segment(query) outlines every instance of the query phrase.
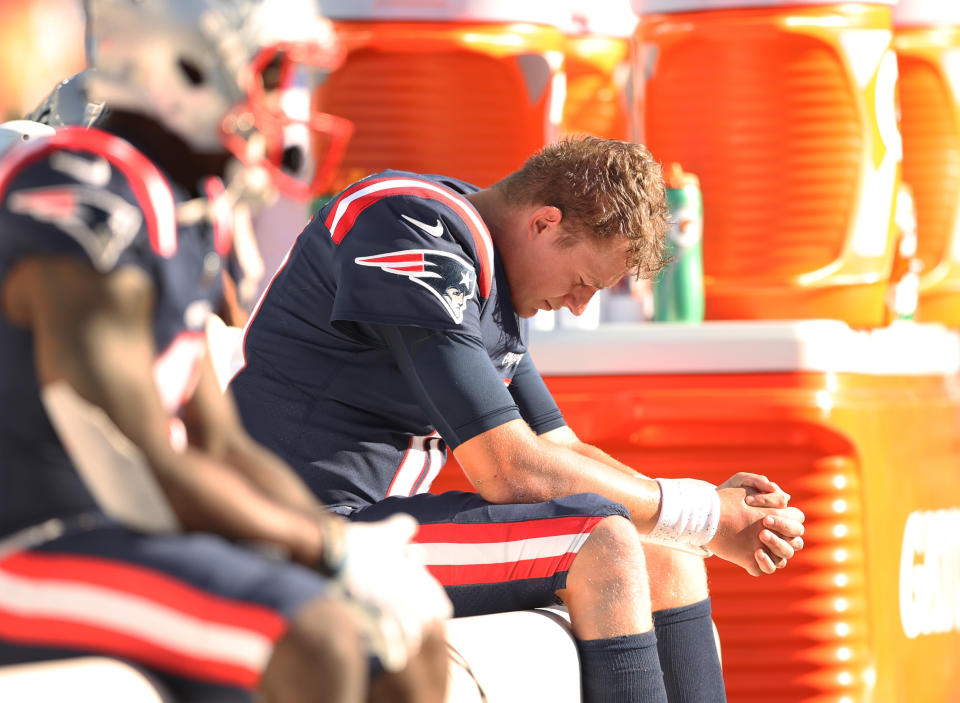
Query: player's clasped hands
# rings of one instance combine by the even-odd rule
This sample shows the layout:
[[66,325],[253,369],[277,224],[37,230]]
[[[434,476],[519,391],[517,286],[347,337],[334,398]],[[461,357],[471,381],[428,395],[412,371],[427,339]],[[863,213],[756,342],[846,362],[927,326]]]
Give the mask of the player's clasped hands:
[[365,523],[357,522],[344,524],[342,535],[345,560],[335,580],[359,608],[372,651],[387,671],[400,671],[412,655],[419,651],[425,629],[453,616],[453,608],[444,590],[425,568],[416,544],[410,543],[417,530],[417,522],[407,514],[399,514],[382,521]]
[[750,574],[756,576],[773,573],[779,568],[784,568],[797,551],[803,549],[804,515],[798,508],[788,506],[790,496],[774,482],[761,475],[741,471],[717,487],[721,500],[721,518],[715,537],[709,546],[717,555],[742,567]]

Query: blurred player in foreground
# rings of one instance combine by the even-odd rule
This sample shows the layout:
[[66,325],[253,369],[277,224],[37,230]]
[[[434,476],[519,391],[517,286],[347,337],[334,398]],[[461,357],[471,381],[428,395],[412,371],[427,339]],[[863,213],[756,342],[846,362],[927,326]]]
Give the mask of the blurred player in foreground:
[[[219,198],[231,205],[232,240],[223,268],[223,297],[214,310],[228,325],[243,326],[254,302],[264,271],[264,264],[254,231],[252,214],[274,203],[281,192],[296,201],[305,201],[325,186],[334,175],[352,130],[352,125],[347,120],[315,110],[310,117],[310,89],[296,73],[286,77],[286,85],[280,85],[279,64],[266,69],[264,80],[277,84],[276,100],[288,111],[300,112],[305,118],[294,122],[268,119],[264,127],[270,135],[269,143],[270,157],[256,168],[241,168],[234,162],[227,194],[208,193],[206,197]],[[51,92],[26,118],[56,128],[67,126],[95,127],[109,118],[111,110],[107,104],[90,98],[90,85],[96,82],[96,69],[87,69],[58,83]],[[196,199],[191,203],[192,214],[182,213],[180,219],[205,216],[202,200]],[[261,141],[261,148],[267,148],[268,141]],[[314,150],[322,157],[313,159]],[[263,136],[251,135],[262,140]]]
[[[449,614],[449,601],[421,564],[406,554],[416,524],[406,516],[357,528],[326,512],[288,466],[245,434],[229,396],[221,395],[207,352],[203,330],[212,307],[220,298],[222,257],[229,246],[232,205],[250,177],[283,181],[278,150],[290,115],[278,97],[290,82],[308,86],[337,63],[338,49],[313,0],[89,0],[87,22],[95,78],[87,85],[92,99],[112,106],[96,129],[68,127],[12,145],[0,161],[0,489],[0,665],[89,654],[114,656],[145,667],[179,698],[190,700],[345,701],[443,701],[447,662],[440,621]],[[322,116],[303,126],[322,127],[332,120]]]
[[[667,212],[661,168],[641,145],[594,138],[572,138],[546,147],[515,173],[483,191],[455,179],[389,170],[359,181],[331,199],[303,231],[248,324],[243,347],[245,365],[231,382],[247,431],[287,459],[325,504],[356,522],[409,512],[422,523],[417,536],[432,572],[446,587],[458,616],[543,606],[559,597],[566,603],[578,642],[586,703],[716,702],[725,699],[702,557],[708,550],[756,575],[773,573],[802,548],[803,517],[777,485],[758,475],[738,474],[719,487],[697,480],[652,480],[581,441],[565,423],[527,351],[527,317],[566,306],[578,315],[596,291],[613,285],[625,275],[653,276],[662,265]],[[445,449],[451,448],[477,492],[425,493],[442,466]],[[667,546],[641,545],[641,536]]]

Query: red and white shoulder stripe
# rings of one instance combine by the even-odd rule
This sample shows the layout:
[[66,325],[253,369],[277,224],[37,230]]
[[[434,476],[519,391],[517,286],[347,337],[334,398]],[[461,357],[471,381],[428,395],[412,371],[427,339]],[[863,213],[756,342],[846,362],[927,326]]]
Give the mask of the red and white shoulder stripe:
[[58,150],[64,149],[85,151],[104,158],[126,177],[144,215],[152,248],[159,256],[170,257],[177,251],[177,229],[175,205],[172,192],[166,180],[152,162],[126,141],[108,133],[93,128],[67,127],[48,137],[29,141],[19,145],[7,153],[0,162],[0,200],[4,197],[12,179],[23,169]]
[[461,195],[447,188],[427,180],[407,176],[374,178],[361,181],[347,189],[333,202],[325,223],[335,243],[339,244],[351,229],[362,212],[380,200],[394,195],[409,195],[439,201],[451,207],[463,220],[472,236],[480,264],[478,279],[480,296],[489,297],[492,284],[494,253],[489,231],[473,205]]

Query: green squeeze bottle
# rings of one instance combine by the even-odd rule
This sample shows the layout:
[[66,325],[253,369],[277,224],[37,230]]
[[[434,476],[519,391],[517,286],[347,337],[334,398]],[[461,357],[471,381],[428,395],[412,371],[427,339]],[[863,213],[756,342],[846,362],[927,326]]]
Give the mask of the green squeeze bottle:
[[704,302],[702,244],[703,216],[701,191],[698,178],[694,175],[683,171],[679,164],[672,163],[665,174],[667,188],[666,195],[671,214],[671,226],[667,236],[667,252],[671,262],[653,279],[654,321],[686,322],[691,323],[701,322],[704,318]]

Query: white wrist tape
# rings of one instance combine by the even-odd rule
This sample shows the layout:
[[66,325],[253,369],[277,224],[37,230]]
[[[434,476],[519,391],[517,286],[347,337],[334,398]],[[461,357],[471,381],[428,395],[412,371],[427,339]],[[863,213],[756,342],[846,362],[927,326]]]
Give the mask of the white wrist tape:
[[721,509],[720,500],[715,486],[709,483],[692,479],[661,479],[656,479],[661,489],[661,500],[660,511],[656,525],[648,536],[651,540],[669,543],[677,543],[698,547],[704,545],[714,538],[719,521]]

